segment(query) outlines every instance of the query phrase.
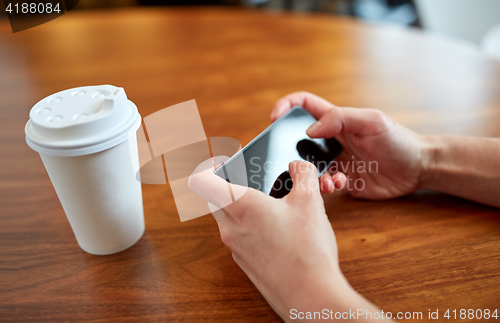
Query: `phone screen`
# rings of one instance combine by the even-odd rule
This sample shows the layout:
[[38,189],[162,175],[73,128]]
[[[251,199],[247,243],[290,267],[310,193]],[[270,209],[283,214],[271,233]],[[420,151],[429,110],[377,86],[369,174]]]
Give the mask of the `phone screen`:
[[301,107],[293,107],[241,150],[216,170],[215,174],[221,177],[230,183],[251,187],[275,197],[283,197],[290,191],[292,184],[288,171],[289,163],[296,160],[305,160],[311,162],[318,168],[318,177],[330,166],[336,156],[340,154],[342,147],[336,139],[312,139],[306,134],[306,130],[317,120]]

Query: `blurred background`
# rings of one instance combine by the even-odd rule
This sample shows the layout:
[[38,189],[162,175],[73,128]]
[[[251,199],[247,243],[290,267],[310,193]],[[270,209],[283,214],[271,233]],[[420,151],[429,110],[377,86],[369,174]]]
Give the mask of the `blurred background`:
[[[318,12],[335,15],[350,16],[364,21],[397,25],[409,27],[422,28],[434,33],[468,42],[492,57],[500,60],[500,0],[357,0],[80,0],[75,10],[111,10],[124,7],[143,6],[235,6],[255,10],[266,10],[300,12]],[[0,18],[6,18],[5,10],[1,9]]]

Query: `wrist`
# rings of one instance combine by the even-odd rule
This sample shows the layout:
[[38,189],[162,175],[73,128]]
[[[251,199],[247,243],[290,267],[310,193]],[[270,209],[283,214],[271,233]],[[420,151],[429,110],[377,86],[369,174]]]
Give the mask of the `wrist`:
[[[281,316],[285,322],[319,322],[331,317],[335,318],[335,313],[348,313],[355,312],[359,309],[368,309],[375,313],[380,310],[367,300],[352,287],[344,276],[340,271],[326,275],[315,276],[317,277],[309,283],[310,290],[301,296],[307,296],[296,299],[293,306],[287,306],[287,311]],[[318,315],[316,317],[312,316],[314,312]]]
[[430,135],[421,135],[421,168],[419,176],[419,189],[433,189],[435,184],[433,184],[436,180],[438,165],[438,157],[442,149],[441,140],[440,136]]

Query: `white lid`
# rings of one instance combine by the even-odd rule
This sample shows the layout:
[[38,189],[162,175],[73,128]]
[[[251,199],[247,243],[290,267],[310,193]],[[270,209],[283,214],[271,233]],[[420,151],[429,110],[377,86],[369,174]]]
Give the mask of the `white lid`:
[[129,136],[136,132],[141,123],[141,117],[134,103],[128,100],[123,88],[107,85],[89,86],[70,89],[62,91],[47,97],[38,102],[30,111],[30,119],[27,123],[25,129],[27,143],[34,150],[40,153],[57,156],[77,156],[95,153],[111,148],[128,139]]

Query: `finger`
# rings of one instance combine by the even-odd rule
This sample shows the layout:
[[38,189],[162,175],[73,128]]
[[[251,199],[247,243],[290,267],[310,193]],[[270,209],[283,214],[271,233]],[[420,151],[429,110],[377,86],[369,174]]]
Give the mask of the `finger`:
[[[331,176],[332,181],[335,185],[335,190],[347,192],[347,183],[351,178],[351,182],[354,175],[352,172],[353,155],[348,149],[344,149],[341,154],[337,157],[330,167],[325,172],[326,176]],[[342,178],[335,178],[335,176],[342,176]],[[337,174],[343,174],[341,175],[335,175]]]
[[[190,189],[206,201],[212,204],[217,208],[223,208],[234,202],[231,196],[231,191],[235,194],[242,196],[246,191],[248,187],[230,184],[220,177],[214,174],[215,169],[210,158],[200,164],[190,176],[188,182]],[[215,210],[211,207],[211,211]]]
[[290,194],[295,194],[320,195],[317,169],[312,163],[304,161],[294,161],[289,164],[289,171],[293,184]]
[[334,185],[331,179],[331,175],[327,172],[324,172],[319,179],[321,192],[325,193],[326,194],[331,194],[334,190]]
[[271,113],[271,120],[274,121],[277,119],[292,107],[296,105],[301,106],[317,119],[319,119],[329,110],[336,106],[322,98],[318,96],[308,92],[303,91],[299,92],[292,93],[278,100],[275,104]]
[[332,176],[330,174],[326,173],[325,173],[321,176],[320,181],[320,186],[321,192],[326,194],[330,194],[334,192],[335,188],[334,184],[332,180]]
[[381,111],[372,109],[344,108],[336,107],[326,112],[317,122],[310,126],[306,133],[312,138],[331,138],[337,136],[342,133],[348,133],[363,136],[367,136],[376,135],[385,131],[395,124],[395,121]]
[[334,187],[335,190],[341,190],[345,187],[347,182],[347,178],[345,174],[340,172],[339,172],[337,173],[336,173],[331,177]]
[[345,174],[338,172],[334,174],[328,173],[330,172],[325,172],[320,178],[320,183],[321,191],[326,194],[330,194],[334,192],[336,190],[341,190],[345,187],[347,182],[347,178]]

